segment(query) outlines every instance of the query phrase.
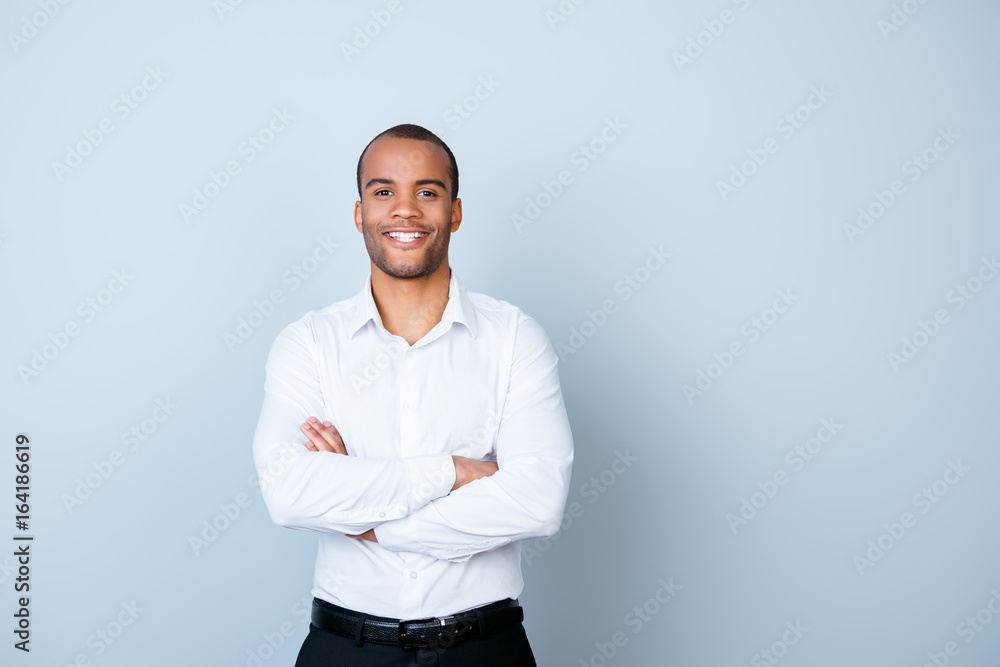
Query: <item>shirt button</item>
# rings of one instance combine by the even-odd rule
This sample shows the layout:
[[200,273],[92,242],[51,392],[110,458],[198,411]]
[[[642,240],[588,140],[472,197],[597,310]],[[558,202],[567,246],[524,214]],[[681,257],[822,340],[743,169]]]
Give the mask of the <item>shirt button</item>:
[[418,577],[418,573],[415,571],[411,571],[410,576],[412,579],[416,579]]
[[412,402],[408,401],[404,404],[404,407],[409,410],[410,408],[411,410],[413,406]]
[[379,517],[381,518],[385,517],[385,512],[383,511],[384,512],[379,512]]

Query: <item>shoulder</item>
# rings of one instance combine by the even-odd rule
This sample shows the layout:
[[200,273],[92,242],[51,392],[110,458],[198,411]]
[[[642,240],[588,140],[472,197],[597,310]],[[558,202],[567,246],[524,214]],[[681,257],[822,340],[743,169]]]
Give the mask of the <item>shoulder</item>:
[[466,294],[477,315],[483,317],[492,322],[516,321],[522,313],[521,309],[514,305],[506,301],[495,298],[483,293],[466,290]]
[[320,340],[328,341],[339,334],[347,331],[350,322],[356,310],[357,302],[357,295],[339,301],[320,309],[315,309],[307,312],[294,321],[287,324],[278,334],[272,346],[272,350],[283,346],[294,345],[314,345]]
[[512,337],[517,347],[539,349],[551,344],[544,329],[538,321],[519,307],[507,301],[495,298],[485,294],[466,290],[466,293],[476,312],[478,322],[493,331]]

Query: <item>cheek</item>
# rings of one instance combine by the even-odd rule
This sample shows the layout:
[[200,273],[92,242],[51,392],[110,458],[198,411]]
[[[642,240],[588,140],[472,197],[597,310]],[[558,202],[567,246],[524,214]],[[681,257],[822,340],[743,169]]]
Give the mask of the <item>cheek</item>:
[[451,223],[451,204],[445,203],[442,203],[431,206],[424,207],[424,212],[428,217],[432,217],[436,220],[441,220],[448,223]]
[[378,225],[378,220],[380,219],[374,211],[367,211],[363,221],[363,230],[366,236],[374,238],[379,236]]

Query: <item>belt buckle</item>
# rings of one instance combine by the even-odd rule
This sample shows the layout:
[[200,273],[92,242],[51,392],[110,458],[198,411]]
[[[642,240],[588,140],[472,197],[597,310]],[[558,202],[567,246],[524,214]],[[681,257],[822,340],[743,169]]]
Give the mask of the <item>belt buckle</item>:
[[[400,647],[407,650],[431,647],[439,642],[442,638],[449,619],[454,619],[453,614],[445,617],[434,617],[416,620],[400,622],[398,628],[398,638]],[[413,628],[411,624],[437,624],[437,628],[429,628],[418,630]]]

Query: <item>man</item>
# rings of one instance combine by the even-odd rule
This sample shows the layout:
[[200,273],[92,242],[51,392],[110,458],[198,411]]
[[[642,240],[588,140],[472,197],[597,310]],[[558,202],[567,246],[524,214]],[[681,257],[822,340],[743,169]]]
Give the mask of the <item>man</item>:
[[520,565],[520,540],[555,534],[563,516],[573,455],[572,437],[559,384],[557,356],[541,325],[511,304],[465,290],[448,264],[449,235],[459,229],[462,217],[457,165],[450,149],[436,135],[417,125],[398,125],[376,136],[362,152],[357,169],[359,198],[353,214],[371,260],[371,271],[360,294],[308,314],[283,329],[272,346],[266,366],[265,397],[252,448],[264,499],[272,520],[282,526],[319,532],[311,629],[299,652],[296,667],[336,665],[535,665],[517,598],[523,587]]

